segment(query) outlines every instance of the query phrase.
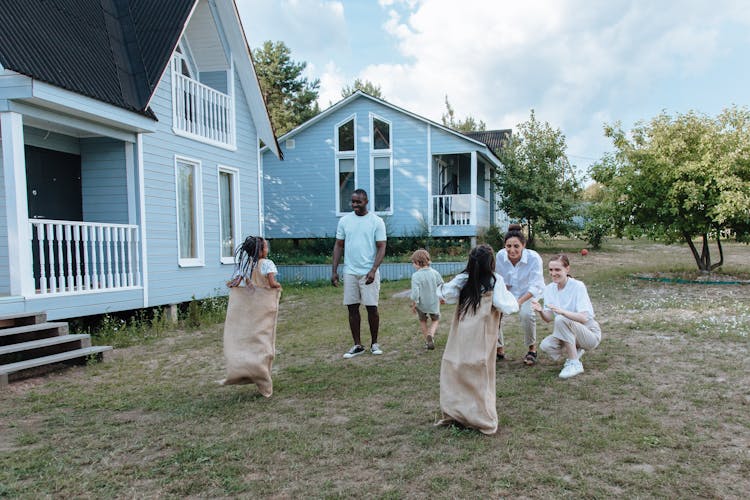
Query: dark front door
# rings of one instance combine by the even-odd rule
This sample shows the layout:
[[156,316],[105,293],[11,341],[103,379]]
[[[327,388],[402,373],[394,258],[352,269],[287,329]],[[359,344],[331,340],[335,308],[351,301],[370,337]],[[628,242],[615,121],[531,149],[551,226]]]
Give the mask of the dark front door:
[[[28,210],[30,219],[51,219],[73,221],[82,221],[81,159],[79,155],[66,153],[25,145]],[[44,275],[49,282],[54,282],[61,288],[68,258],[68,246],[61,243],[62,234],[56,232],[50,249],[46,231],[41,245],[44,253]],[[32,246],[33,268],[36,290],[41,287],[41,267],[39,251],[39,240],[37,231],[32,232]],[[74,262],[73,266],[81,266],[81,262]]]
[[33,219],[37,218],[77,221],[82,221],[81,157],[77,155],[50,150],[27,145],[25,149],[27,184],[27,193],[29,217]]

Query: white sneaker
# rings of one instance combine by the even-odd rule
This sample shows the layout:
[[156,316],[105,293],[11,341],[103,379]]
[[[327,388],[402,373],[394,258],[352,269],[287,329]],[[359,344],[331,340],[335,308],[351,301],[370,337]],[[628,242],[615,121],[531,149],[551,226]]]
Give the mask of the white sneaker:
[[577,358],[579,361],[584,354],[585,354],[585,350],[581,348],[578,348],[577,351]]
[[363,346],[359,345],[354,345],[352,348],[343,355],[343,358],[348,359],[352,358],[361,354],[365,352],[365,348]]
[[373,343],[370,350],[373,355],[382,355],[383,353],[378,343]]
[[564,366],[559,375],[559,378],[563,379],[567,379],[583,373],[584,369],[582,363],[578,360],[567,359]]

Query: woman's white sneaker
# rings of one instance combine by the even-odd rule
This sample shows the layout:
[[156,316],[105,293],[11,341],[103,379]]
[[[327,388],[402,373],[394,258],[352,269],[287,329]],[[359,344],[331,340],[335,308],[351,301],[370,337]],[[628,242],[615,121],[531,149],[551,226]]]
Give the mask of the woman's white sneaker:
[[559,378],[563,379],[567,379],[583,373],[584,369],[582,363],[578,360],[567,359],[564,366],[559,375]]

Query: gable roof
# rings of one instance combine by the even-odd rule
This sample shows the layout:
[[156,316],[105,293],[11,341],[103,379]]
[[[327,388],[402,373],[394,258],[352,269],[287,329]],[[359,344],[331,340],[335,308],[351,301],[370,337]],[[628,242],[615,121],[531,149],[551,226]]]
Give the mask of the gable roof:
[[491,147],[479,139],[470,136],[433,121],[368,94],[359,89],[349,96],[332,105],[327,109],[278,138],[279,142],[292,137],[358,98],[365,98],[395,110],[423,122],[476,144],[480,146],[487,147],[490,155],[499,167],[500,163]]
[[65,89],[132,111],[155,118],[147,106],[197,0],[172,0],[166,2],[147,0],[25,0],[21,2],[13,0],[0,0],[0,63],[6,68]]
[[503,146],[504,141],[511,135],[512,131],[511,129],[497,129],[499,130],[463,132],[463,135],[477,140],[485,144],[494,152],[500,150]]

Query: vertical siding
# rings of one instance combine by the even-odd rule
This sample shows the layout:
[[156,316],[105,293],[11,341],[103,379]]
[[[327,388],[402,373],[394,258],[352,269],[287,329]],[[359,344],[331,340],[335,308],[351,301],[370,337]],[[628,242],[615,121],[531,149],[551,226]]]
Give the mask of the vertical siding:
[[83,206],[83,220],[89,222],[128,223],[128,214],[127,183],[125,163],[125,148],[123,142],[114,139],[102,138],[86,138],[80,140],[81,160],[81,175]]
[[[150,105],[159,119],[156,133],[143,135],[144,181],[148,246],[149,292],[149,305],[174,303],[214,295],[232,272],[232,266],[220,264],[219,212],[218,201],[218,166],[223,165],[239,169],[240,190],[241,236],[259,233],[257,154],[257,133],[238,78],[234,82],[236,107],[237,151],[232,151],[174,135],[172,128],[171,74],[166,72]],[[174,159],[176,154],[200,161],[203,200],[204,265],[200,267],[178,267],[177,228]]]
[[5,186],[3,158],[2,141],[0,141],[0,186],[4,186],[0,191],[0,296],[9,295],[10,291],[8,255],[8,234],[7,219]]
[[333,236],[339,219],[336,214],[336,193],[334,137],[336,124],[355,114],[357,127],[356,186],[370,192],[371,171],[369,116],[371,112],[391,123],[392,149],[392,174],[394,214],[385,217],[392,236],[414,233],[420,229],[420,221],[427,218],[427,125],[423,122],[366,98],[358,98],[296,135],[294,149],[287,149],[285,142],[281,144],[285,160],[280,162],[268,151],[263,156],[266,235],[273,238],[299,238]]

